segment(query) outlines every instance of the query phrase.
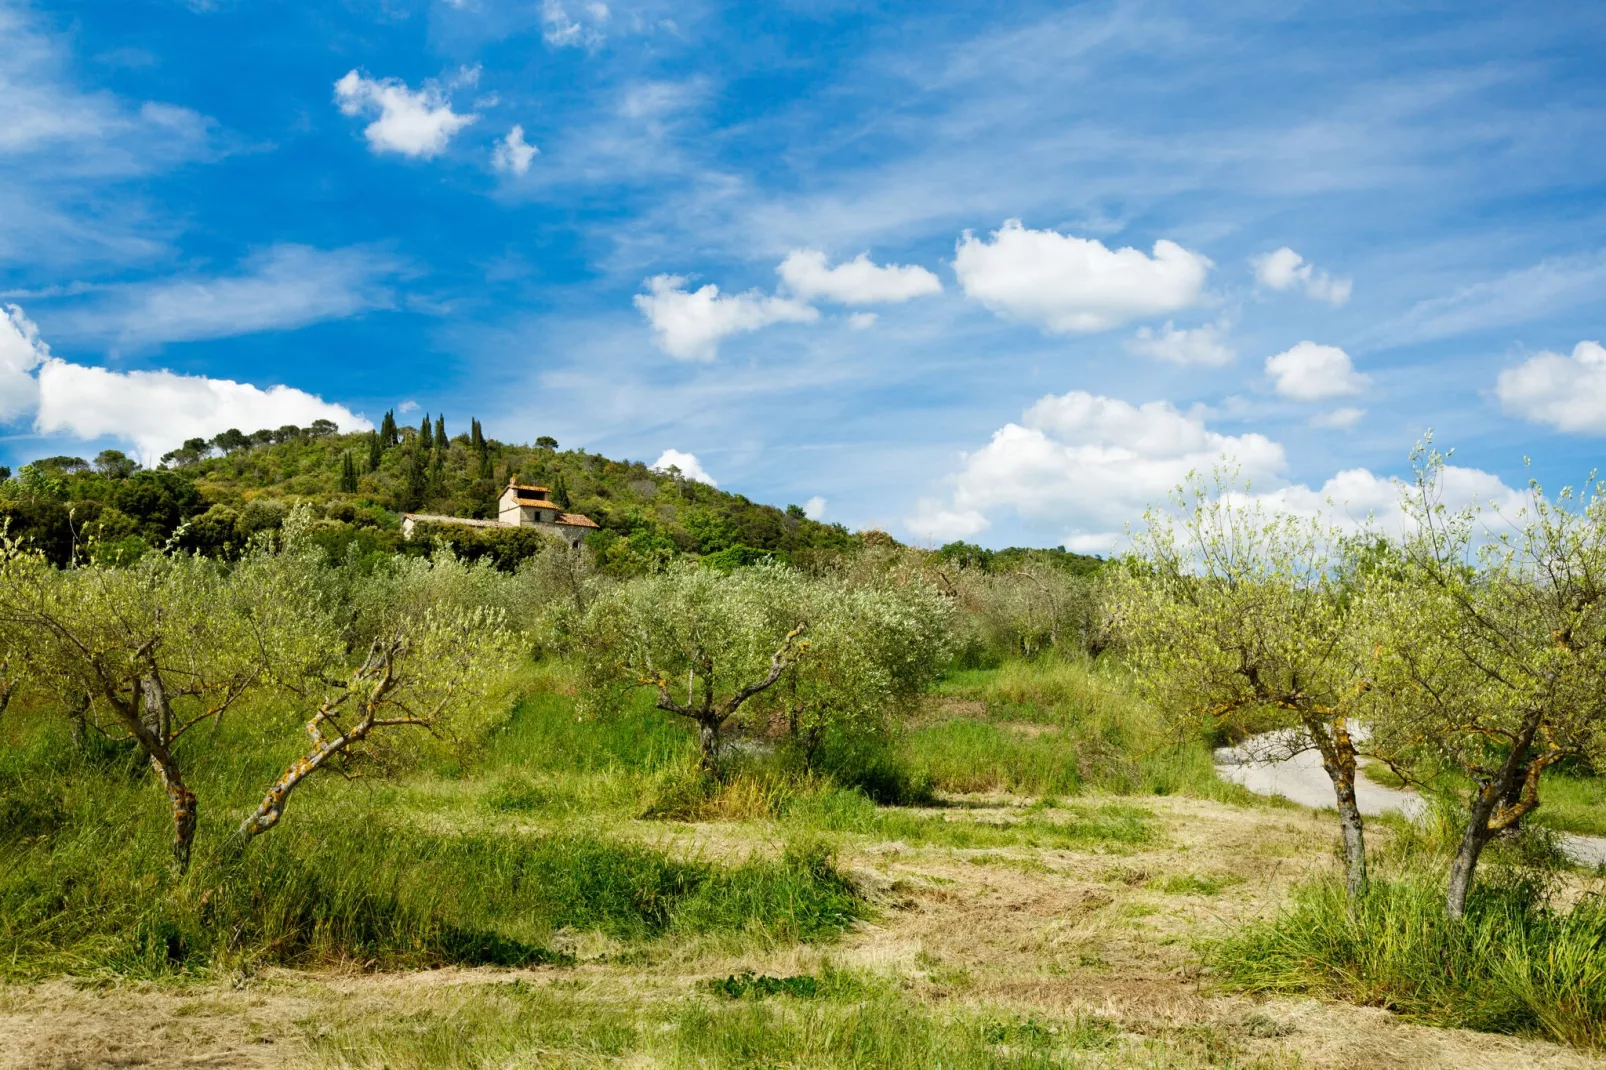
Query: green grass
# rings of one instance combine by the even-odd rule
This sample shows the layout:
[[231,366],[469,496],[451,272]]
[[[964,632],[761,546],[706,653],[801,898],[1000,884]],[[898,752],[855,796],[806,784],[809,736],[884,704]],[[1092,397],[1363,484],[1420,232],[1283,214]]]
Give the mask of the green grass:
[[[882,979],[868,978],[860,983],[832,987],[821,982],[805,999],[786,989],[732,999],[723,993],[665,1001],[633,999],[622,993],[606,999],[516,982],[468,997],[455,996],[400,1019],[322,1017],[312,1048],[324,1065],[357,1068],[416,1066],[482,1068],[522,1065],[584,1066],[636,1062],[673,1067],[747,1067],[820,1066],[969,1070],[1102,1065],[1123,1044],[1120,1028],[1099,1015],[1035,1016],[988,1009],[932,1010],[910,1002]],[[1166,1065],[1166,1059],[1144,1054],[1126,1065]]]
[[[1209,748],[1200,740],[1178,740],[1168,734],[1158,713],[1132,695],[1131,681],[1104,663],[1043,658],[1032,661],[1011,661],[996,669],[953,670],[936,688],[938,718],[909,730],[902,743],[902,756],[913,775],[927,779],[939,790],[954,792],[1009,792],[1032,795],[1090,792],[1144,795],[1186,794],[1240,802],[1250,801],[1247,792],[1216,777]],[[982,714],[944,712],[980,707]]]
[[[1541,805],[1525,821],[1554,831],[1606,837],[1606,777],[1561,773],[1549,770],[1541,782],[1540,795]],[[1367,778],[1390,787],[1404,787],[1402,780],[1381,763],[1373,762],[1362,767]],[[1445,773],[1433,782],[1438,788],[1454,793],[1465,793],[1468,783],[1463,776]]]
[[1368,894],[1354,906],[1346,902],[1340,880],[1324,879],[1301,887],[1280,916],[1214,946],[1209,953],[1224,982],[1240,990],[1279,994],[1311,992],[1364,1004],[1384,1006],[1420,1022],[1496,1032],[1544,1036],[1581,1047],[1606,1047],[1606,900],[1594,894],[1567,910],[1548,905],[1540,889],[1519,871],[1502,873],[1486,865],[1462,921],[1454,922],[1444,913],[1442,871],[1408,870],[1390,879],[1375,879]]

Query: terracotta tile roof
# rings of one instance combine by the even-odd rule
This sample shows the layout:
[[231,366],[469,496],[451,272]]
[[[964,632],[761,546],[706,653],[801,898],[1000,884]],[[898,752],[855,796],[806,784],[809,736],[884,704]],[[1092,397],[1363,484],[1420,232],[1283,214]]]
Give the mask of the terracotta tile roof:
[[549,487],[534,485],[525,485],[509,482],[508,487],[517,491],[532,491],[546,493],[551,492]]
[[593,528],[599,528],[598,524],[584,515],[576,514],[562,513],[554,523],[564,525]]

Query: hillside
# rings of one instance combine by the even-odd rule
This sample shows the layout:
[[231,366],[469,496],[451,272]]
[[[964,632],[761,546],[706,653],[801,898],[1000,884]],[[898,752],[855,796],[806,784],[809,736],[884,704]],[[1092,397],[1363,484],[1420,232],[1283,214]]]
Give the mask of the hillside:
[[[465,433],[451,434],[440,417],[403,428],[387,413],[379,431],[344,434],[327,422],[255,432],[225,431],[209,441],[193,439],[166,455],[156,469],[144,469],[119,451],[106,450],[93,459],[59,456],[37,459],[0,483],[0,514],[12,537],[26,539],[63,564],[92,544],[99,555],[128,560],[177,536],[180,547],[220,556],[235,555],[253,533],[278,526],[292,505],[307,504],[319,519],[317,538],[338,554],[354,546],[362,553],[428,550],[430,538],[404,543],[399,528],[403,511],[475,518],[494,517],[498,492],[510,479],[552,487],[554,499],[600,525],[587,543],[608,570],[626,573],[675,555],[718,556],[723,563],[740,564],[770,553],[800,561],[855,550],[869,544],[896,545],[890,536],[810,520],[797,504],[778,508],[630,460],[614,460],[582,450],[564,450],[548,436],[524,446],[484,437],[476,420]],[[1099,559],[1057,550],[988,550],[957,542],[940,551],[959,565],[1006,568],[1037,556],[1077,572],[1099,567]],[[469,554],[490,553],[503,565],[528,552],[529,539],[508,547],[470,546]]]

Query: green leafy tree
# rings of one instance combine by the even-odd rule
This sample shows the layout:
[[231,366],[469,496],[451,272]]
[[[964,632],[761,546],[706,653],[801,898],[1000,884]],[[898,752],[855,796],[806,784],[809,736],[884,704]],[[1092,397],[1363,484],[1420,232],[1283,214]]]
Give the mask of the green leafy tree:
[[1534,483],[1524,513],[1486,526],[1475,504],[1451,511],[1442,503],[1447,458],[1424,446],[1417,454],[1419,465],[1410,509],[1415,531],[1404,543],[1395,568],[1380,571],[1392,582],[1375,637],[1378,659],[1375,745],[1398,773],[1430,788],[1448,771],[1470,787],[1464,793],[1466,824],[1448,875],[1445,906],[1451,916],[1462,916],[1482,852],[1495,835],[1514,829],[1540,805],[1544,773],[1566,760],[1580,757],[1606,765],[1606,487],[1592,481],[1581,493],[1567,487],[1551,502]]
[[398,768],[415,754],[421,741],[453,742],[463,735],[483,728],[490,714],[485,698],[490,684],[507,670],[514,656],[513,639],[500,609],[436,606],[416,614],[395,606],[379,634],[369,641],[364,658],[339,686],[328,688],[305,726],[311,746],[281,773],[237,832],[246,842],[278,826],[294,791],[311,777],[334,770],[349,777],[366,769]]
[[537,448],[556,451],[559,445],[558,441],[554,437],[544,435],[538,437],[534,443]]
[[95,471],[108,480],[117,480],[126,479],[140,469],[139,463],[128,457],[123,452],[113,449],[99,451],[94,461]]
[[1213,484],[1195,477],[1174,502],[1182,511],[1180,526],[1165,512],[1151,511],[1112,590],[1112,614],[1149,689],[1162,707],[1188,723],[1235,723],[1239,732],[1265,732],[1258,756],[1277,759],[1315,748],[1332,785],[1342,831],[1350,895],[1359,896],[1367,882],[1363,819],[1356,801],[1357,743],[1355,729],[1369,689],[1370,652],[1364,641],[1366,602],[1346,553],[1358,544],[1319,519],[1272,513],[1240,492],[1219,472]]
[[305,568],[278,566],[300,560],[266,555],[231,572],[202,557],[150,555],[131,568],[83,567],[61,570],[14,545],[7,545],[0,566],[0,631],[26,634],[25,659],[47,694],[87,696],[82,716],[102,732],[135,742],[146,757],[169,802],[173,830],[172,850],[180,872],[188,868],[200,804],[184,776],[177,744],[201,725],[215,722],[256,687],[270,681],[286,687],[308,663],[307,652],[330,643],[306,642],[323,618],[308,608],[318,606],[322,588]]
[[801,577],[782,566],[761,566],[724,574],[681,563],[611,590],[592,603],[583,622],[579,644],[587,678],[600,700],[637,686],[653,690],[658,708],[691,721],[698,727],[702,768],[714,776],[720,772],[721,730],[748,700],[774,686],[809,648],[799,608]]

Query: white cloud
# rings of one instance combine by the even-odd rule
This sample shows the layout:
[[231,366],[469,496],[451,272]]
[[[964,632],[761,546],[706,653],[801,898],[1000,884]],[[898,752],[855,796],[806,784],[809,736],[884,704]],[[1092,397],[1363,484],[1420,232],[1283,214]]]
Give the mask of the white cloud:
[[247,258],[236,275],[171,279],[107,288],[103,297],[83,310],[62,315],[61,323],[68,334],[113,339],[120,345],[134,347],[179,341],[225,337],[270,330],[286,330],[394,305],[386,281],[400,271],[400,265],[390,257],[367,250],[352,248],[328,251],[288,244],[274,246]]
[[1255,433],[1232,437],[1209,430],[1199,416],[1182,413],[1165,401],[1137,405],[1076,390],[1062,396],[1045,396],[1026,411],[1020,423],[1006,424],[985,447],[966,456],[949,505],[925,500],[905,526],[920,537],[941,539],[973,536],[988,525],[987,513],[1004,507],[1013,510],[1029,521],[1057,528],[1062,539],[1082,550],[1108,549],[1126,523],[1136,521],[1149,504],[1162,502],[1168,492],[1194,470],[1208,471],[1225,456],[1235,459],[1246,478],[1273,480],[1285,466],[1283,447]]
[[1055,333],[1085,333],[1111,329],[1135,319],[1177,311],[1198,303],[1211,261],[1166,239],[1155,243],[1152,256],[1130,247],[1112,250],[1096,240],[1024,228],[1019,220],[1011,219],[986,242],[966,231],[957,246],[953,268],[966,294],[999,315],[1028,322]]
[[924,498],[918,502],[916,514],[905,521],[906,528],[917,538],[934,543],[943,543],[970,538],[984,531],[990,524],[986,517],[976,510],[968,509],[959,510],[947,508],[936,499]]
[[634,302],[652,326],[658,346],[677,359],[710,361],[716,358],[719,342],[735,334],[754,331],[776,323],[813,323],[820,317],[817,310],[796,300],[766,295],[754,290],[743,294],[721,294],[716,286],[710,283],[694,291],[685,290],[686,278],[674,275],[658,275],[645,280],[650,293],[635,295]]
[[579,47],[594,48],[605,39],[602,28],[610,18],[609,8],[603,3],[593,1],[576,5],[577,17],[572,17],[562,0],[545,0],[542,7],[543,37],[546,43],[554,47]]
[[665,449],[651,468],[656,471],[667,472],[672,468],[677,470],[682,477],[714,487],[718,486],[717,482],[708,474],[694,454],[673,449]]
[[343,114],[353,116],[378,113],[378,117],[364,129],[365,136],[374,152],[394,152],[411,157],[429,159],[442,153],[455,134],[478,119],[477,114],[460,115],[452,111],[449,102],[436,84],[427,81],[419,91],[410,90],[400,79],[369,79],[353,69],[335,83],[335,97]]
[[1371,383],[1370,377],[1355,371],[1348,353],[1338,347],[1322,345],[1309,341],[1302,341],[1290,349],[1268,358],[1265,363],[1265,372],[1274,379],[1276,392],[1282,396],[1297,400],[1310,401],[1362,393]]
[[1309,421],[1311,426],[1319,428],[1345,430],[1353,428],[1364,417],[1366,410],[1352,407],[1342,407],[1330,412],[1314,415]]
[[504,138],[497,142],[493,151],[492,162],[495,170],[521,176],[527,173],[534,158],[539,152],[537,147],[524,141],[524,131],[522,125],[515,124]]
[[[1377,475],[1364,467],[1339,471],[1317,488],[1295,484],[1252,495],[1255,500],[1274,510],[1308,516],[1322,515],[1352,531],[1371,519],[1377,528],[1397,536],[1408,528],[1408,518],[1401,505],[1411,487],[1397,478]],[[1443,471],[1442,501],[1453,510],[1472,504],[1496,507],[1503,516],[1511,517],[1526,506],[1527,500],[1521,492],[1510,487],[1492,472],[1447,465]],[[1240,494],[1239,501],[1249,500]]]
[[251,384],[161,371],[116,372],[50,358],[39,369],[39,406],[35,427],[40,433],[67,432],[83,439],[110,437],[131,441],[147,465],[191,437],[209,438],[231,427],[247,431],[290,424],[305,426],[318,419],[330,419],[346,431],[372,429],[371,422],[343,407],[286,385],[261,389]]
[[1569,356],[1547,351],[1538,352],[1518,366],[1501,371],[1497,381],[1496,394],[1506,411],[1531,421],[1545,424],[1564,432],[1606,434],[1606,350],[1598,341],[1578,342]]
[[1298,287],[1303,289],[1307,296],[1338,306],[1345,304],[1351,295],[1353,282],[1348,278],[1334,278],[1304,260],[1300,254],[1286,246],[1251,261],[1255,268],[1257,281],[1262,285],[1277,291],[1284,291]]
[[878,321],[878,314],[871,312],[855,312],[848,317],[849,326],[854,330],[866,330],[873,326]]
[[827,501],[824,497],[816,495],[809,498],[803,506],[805,516],[812,520],[819,521],[823,519],[827,505]]
[[75,364],[53,356],[21,309],[10,305],[0,319],[0,422],[34,413],[34,430],[42,434],[64,432],[85,440],[110,437],[131,443],[147,464],[191,437],[209,438],[231,427],[247,431],[293,424],[304,426],[318,419],[330,419],[347,431],[372,429],[370,422],[346,408],[285,385],[262,389],[246,383],[159,371],[121,372]]
[[39,338],[38,329],[17,305],[4,306],[0,318],[0,425],[36,409],[38,401],[38,385],[32,373],[39,364],[50,356],[49,346]]
[[406,414],[417,410],[420,406],[416,400],[408,399],[400,403],[397,407],[397,413]]
[[1191,365],[1215,367],[1226,365],[1235,359],[1237,353],[1224,338],[1228,328],[1227,323],[1205,324],[1195,328],[1178,330],[1168,321],[1159,331],[1146,327],[1140,327],[1134,338],[1127,341],[1126,347],[1129,352],[1178,365]]
[[[1226,459],[1253,488],[1253,499],[1277,510],[1309,514],[1323,513],[1353,529],[1372,512],[1385,530],[1400,531],[1404,525],[1398,481],[1359,468],[1341,471],[1318,487],[1285,482],[1287,463],[1282,445],[1253,432],[1234,436],[1212,431],[1198,412],[1184,413],[1164,401],[1138,405],[1075,390],[1065,395],[1044,397],[1026,411],[1020,423],[1006,424],[985,447],[964,457],[949,503],[925,498],[904,525],[918,537],[939,541],[972,536],[986,529],[997,510],[1011,510],[1032,525],[1051,529],[1068,549],[1103,553],[1121,544],[1124,526],[1138,523],[1146,508],[1165,505],[1170,492],[1195,472],[1206,476]],[[1491,473],[1451,466],[1445,473],[1445,502],[1453,507],[1472,501],[1494,502],[1508,513],[1522,506],[1523,497]]]
[[913,298],[942,292],[942,286],[936,275],[919,265],[875,265],[865,253],[834,267],[828,267],[826,254],[815,249],[792,250],[776,270],[784,284],[792,293],[804,300],[822,299],[848,305],[906,301]]

